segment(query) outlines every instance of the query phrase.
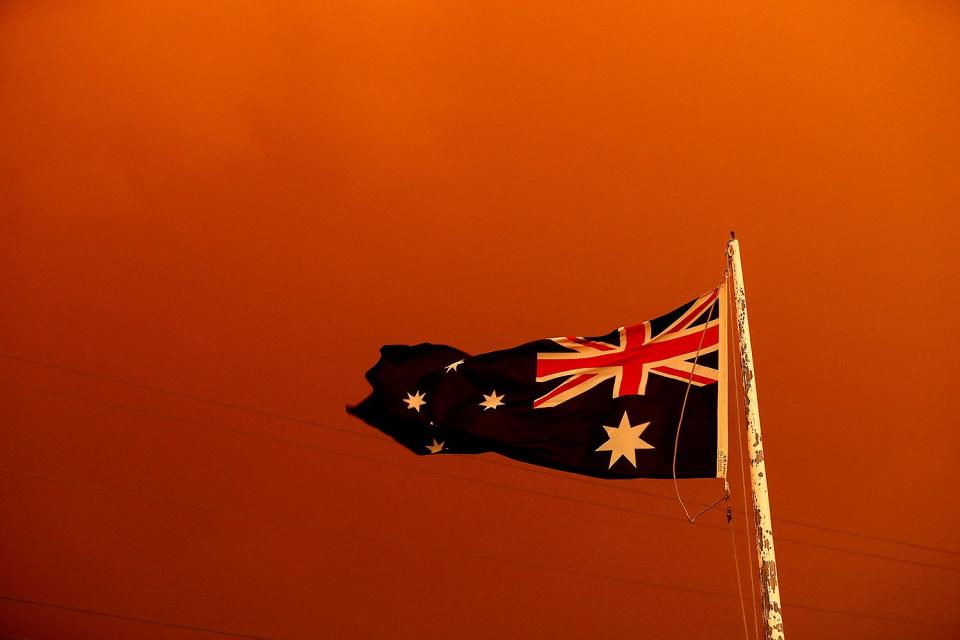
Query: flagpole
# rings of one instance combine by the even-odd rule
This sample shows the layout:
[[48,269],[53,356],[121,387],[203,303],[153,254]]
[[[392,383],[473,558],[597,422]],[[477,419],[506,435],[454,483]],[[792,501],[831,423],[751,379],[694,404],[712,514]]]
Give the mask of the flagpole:
[[765,616],[764,624],[766,640],[783,640],[784,637],[772,526],[756,387],[756,377],[754,367],[746,300],[739,246],[735,234],[731,231],[731,238],[728,242],[727,253],[731,268],[734,286],[733,291],[739,336],[739,345],[748,435],[748,443],[754,511],[756,526],[756,535],[762,609]]

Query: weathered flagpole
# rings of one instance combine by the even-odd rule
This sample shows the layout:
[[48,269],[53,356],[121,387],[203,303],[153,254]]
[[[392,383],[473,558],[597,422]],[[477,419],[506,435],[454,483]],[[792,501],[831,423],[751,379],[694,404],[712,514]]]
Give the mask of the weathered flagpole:
[[746,415],[753,501],[755,516],[762,610],[764,615],[765,636],[766,640],[783,640],[784,636],[772,526],[757,396],[755,375],[745,292],[738,240],[733,231],[728,243],[727,252],[734,284],[733,290],[739,335],[741,366],[745,403],[744,408]]

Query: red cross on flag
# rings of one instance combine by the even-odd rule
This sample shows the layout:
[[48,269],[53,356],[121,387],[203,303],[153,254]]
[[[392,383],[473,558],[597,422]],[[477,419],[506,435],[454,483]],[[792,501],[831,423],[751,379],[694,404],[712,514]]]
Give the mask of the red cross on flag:
[[543,382],[563,378],[567,380],[534,401],[533,408],[555,407],[610,379],[614,381],[612,398],[644,394],[650,374],[654,374],[701,386],[718,382],[718,370],[700,362],[694,363],[694,359],[719,350],[719,314],[713,313],[704,328],[704,314],[713,309],[720,292],[718,288],[698,298],[688,309],[669,325],[655,333],[650,321],[618,329],[618,344],[580,337],[562,337],[551,339],[570,352],[537,353],[536,382]]

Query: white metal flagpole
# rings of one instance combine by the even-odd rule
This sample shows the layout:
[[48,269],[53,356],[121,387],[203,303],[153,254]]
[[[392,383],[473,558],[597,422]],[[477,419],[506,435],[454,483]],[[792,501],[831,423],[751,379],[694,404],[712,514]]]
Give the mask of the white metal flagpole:
[[733,232],[728,243],[727,252],[734,284],[733,291],[739,336],[739,346],[745,403],[744,407],[748,432],[748,446],[755,520],[762,609],[764,615],[765,639],[770,640],[783,640],[784,636],[772,525],[757,396],[755,375],[745,292],[738,240]]

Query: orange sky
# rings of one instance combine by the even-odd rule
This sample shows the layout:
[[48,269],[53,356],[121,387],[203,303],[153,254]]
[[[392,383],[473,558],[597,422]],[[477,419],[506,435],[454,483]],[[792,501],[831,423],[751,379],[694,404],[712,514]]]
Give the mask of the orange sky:
[[[783,3],[381,3],[5,2],[0,10],[0,354],[0,633],[26,639],[209,638],[218,636],[173,625],[270,638],[739,638],[743,635],[729,535],[719,511],[690,527],[663,481],[601,482],[525,466],[493,456],[417,458],[343,413],[368,391],[362,376],[383,343],[445,342],[476,353],[556,334],[596,334],[664,312],[715,284],[729,228],[741,237],[757,367],[787,638],[956,638],[960,632],[960,532],[954,366],[960,356],[955,298],[960,194],[960,8],[948,2]],[[710,501],[721,491],[715,480],[682,484],[691,500]],[[30,604],[25,600],[136,618],[142,622]]]

